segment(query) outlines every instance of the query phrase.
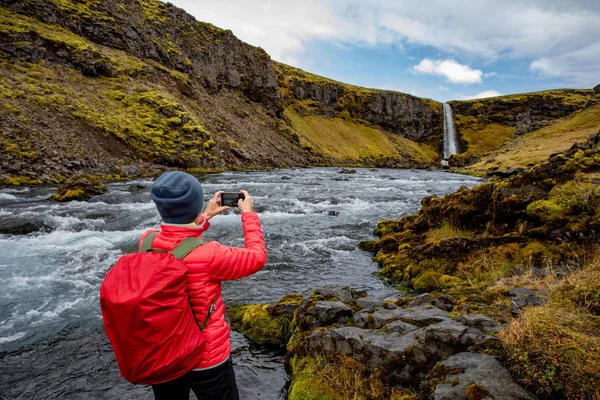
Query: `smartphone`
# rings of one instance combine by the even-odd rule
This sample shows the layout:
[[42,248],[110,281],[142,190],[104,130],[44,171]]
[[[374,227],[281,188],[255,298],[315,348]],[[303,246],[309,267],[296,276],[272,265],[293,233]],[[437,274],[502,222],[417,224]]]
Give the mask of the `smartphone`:
[[246,199],[243,193],[237,192],[225,192],[221,194],[221,205],[223,206],[236,207],[238,206],[238,200],[242,199],[242,200]]

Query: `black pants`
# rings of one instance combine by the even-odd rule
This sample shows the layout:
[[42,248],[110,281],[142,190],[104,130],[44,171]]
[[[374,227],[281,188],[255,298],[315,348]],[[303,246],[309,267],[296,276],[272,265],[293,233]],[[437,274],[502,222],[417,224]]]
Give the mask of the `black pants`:
[[234,372],[231,356],[226,362],[214,368],[200,371],[192,371],[181,377],[171,381],[156,385],[152,385],[153,392],[156,400],[189,400],[190,388],[195,394],[199,400],[239,400],[239,395]]

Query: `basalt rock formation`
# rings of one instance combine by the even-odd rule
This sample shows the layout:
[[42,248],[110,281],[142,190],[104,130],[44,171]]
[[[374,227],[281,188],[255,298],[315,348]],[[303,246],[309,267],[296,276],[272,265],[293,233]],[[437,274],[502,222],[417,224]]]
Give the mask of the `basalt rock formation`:
[[[263,338],[280,338],[274,344],[286,347],[286,365],[292,379],[288,393],[290,399],[407,399],[414,400],[427,398],[446,399],[472,399],[470,392],[479,391],[498,398],[509,398],[531,400],[535,398],[515,382],[508,371],[492,354],[497,354],[500,344],[497,335],[506,323],[480,314],[451,315],[447,310],[454,307],[448,296],[434,297],[427,295],[390,300],[377,299],[364,292],[341,286],[328,286],[303,295],[288,295],[278,302],[270,305],[237,306],[232,309],[234,325],[252,339],[264,343]],[[504,311],[504,322],[511,317]]]
[[286,105],[295,105],[299,112],[319,115],[334,116],[343,116],[363,120],[389,131],[414,140],[424,142],[436,137],[439,142],[442,131],[443,117],[441,103],[397,92],[363,88],[345,84],[307,73],[299,69],[276,63],[277,77],[280,83]]

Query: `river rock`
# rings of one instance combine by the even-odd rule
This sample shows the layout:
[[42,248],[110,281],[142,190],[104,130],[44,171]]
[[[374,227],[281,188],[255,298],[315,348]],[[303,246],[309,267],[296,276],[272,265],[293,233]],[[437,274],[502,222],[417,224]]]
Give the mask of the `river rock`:
[[425,328],[426,338],[452,345],[460,343],[461,337],[468,331],[468,327],[456,321],[450,320],[445,320],[439,323],[431,325]]
[[448,295],[440,295],[433,300],[432,304],[436,307],[442,310],[447,311],[452,311],[457,300],[453,297]]
[[470,315],[459,316],[456,320],[468,326],[473,327],[479,328],[486,332],[492,332],[496,333],[502,330],[502,328],[497,322],[497,321],[485,315],[481,314],[468,314]]
[[357,312],[353,315],[353,319],[356,326],[363,328],[368,328],[369,326],[370,314],[371,316],[370,310],[365,309]]
[[429,304],[431,303],[433,299],[432,297],[429,293],[425,293],[415,297],[413,301],[409,303],[409,306],[417,306],[425,304]]
[[88,201],[91,197],[105,193],[107,189],[97,178],[91,177],[77,177],[69,180],[59,187],[53,197],[57,201],[61,202],[76,201]]
[[328,354],[337,353],[341,353],[351,357],[359,361],[363,361],[364,348],[363,337],[367,336],[372,332],[356,327],[343,327],[324,330],[317,330],[312,333],[305,339],[305,343],[311,351],[322,351]]
[[418,329],[419,328],[415,326],[407,323],[400,320],[397,320],[392,322],[385,325],[386,328],[388,333],[392,333],[405,334],[407,333]]
[[337,299],[343,302],[348,302],[352,301],[352,293],[351,289],[347,286],[324,286],[326,287],[319,288],[315,290],[315,293],[323,296],[326,300],[331,299]]
[[414,364],[425,364],[428,360],[422,349],[419,337],[411,333],[404,335],[397,333],[386,334],[382,332],[378,332],[364,338],[365,348],[365,364],[371,370],[381,366],[385,366],[400,361],[405,365]]
[[0,234],[19,235],[26,235],[30,233],[51,229],[46,223],[38,218],[32,217],[28,218],[22,215],[17,216],[8,216],[0,218]]
[[307,309],[300,317],[300,325],[305,328],[312,329],[337,323],[344,324],[352,317],[352,310],[346,305],[340,301],[316,301],[313,306]]
[[433,324],[441,322],[445,320],[450,319],[448,312],[444,311],[432,306],[418,306],[403,310],[406,311],[402,314],[401,319],[406,322],[419,326],[424,326]]
[[537,399],[514,382],[508,371],[491,355],[464,352],[454,355],[441,362],[444,372],[443,380],[453,383],[437,383],[433,398],[437,400],[470,400],[474,398],[469,394],[475,392],[481,393],[480,399],[515,400],[532,400]]
[[398,319],[406,313],[406,310],[402,309],[380,309],[370,315],[369,321],[371,325],[371,327],[377,329],[382,327],[390,322]]
[[358,298],[356,301],[357,305],[363,308],[363,309],[367,309],[373,311],[378,308],[379,308],[383,307],[384,303],[383,301],[372,296],[368,296],[366,297]]

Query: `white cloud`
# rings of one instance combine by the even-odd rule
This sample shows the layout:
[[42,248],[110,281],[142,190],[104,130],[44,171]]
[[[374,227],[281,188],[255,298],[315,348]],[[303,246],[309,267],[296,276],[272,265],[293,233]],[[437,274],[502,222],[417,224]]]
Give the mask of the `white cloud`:
[[464,95],[458,96],[463,100],[465,100],[478,99],[491,97],[502,96],[503,94],[495,90],[486,90],[473,95]]
[[568,74],[571,82],[589,82],[591,72],[600,75],[597,53],[588,53],[584,50],[598,44],[600,36],[600,2],[596,0],[491,0],[448,0],[435,2],[406,0],[305,0],[301,1],[279,0],[169,0],[176,5],[185,9],[199,19],[233,31],[236,36],[251,44],[263,47],[274,59],[301,66],[303,53],[308,42],[319,40],[361,46],[394,45],[399,49],[417,46],[426,46],[470,63],[492,63],[498,60],[527,59],[537,61],[530,67],[544,76],[553,76],[559,72]]
[[452,83],[481,83],[483,74],[481,70],[471,68],[467,65],[461,64],[452,59],[444,60],[433,60],[426,58],[413,67],[413,71],[419,73],[442,76]]
[[[584,48],[554,57],[543,57],[533,61],[530,65],[530,70],[539,74],[544,77],[553,78],[559,78],[573,85],[587,88],[592,87],[600,83],[600,70],[598,66],[600,65],[600,42],[591,45]],[[598,62],[591,64],[586,62],[591,57]]]

